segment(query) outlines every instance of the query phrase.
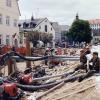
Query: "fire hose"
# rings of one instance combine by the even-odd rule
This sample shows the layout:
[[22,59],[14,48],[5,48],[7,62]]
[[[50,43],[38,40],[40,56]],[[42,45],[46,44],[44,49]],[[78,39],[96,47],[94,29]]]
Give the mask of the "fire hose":
[[91,71],[89,72],[84,74],[78,75],[72,76],[74,75],[69,76],[68,78],[62,79],[59,81],[48,84],[45,84],[37,86],[33,86],[27,85],[17,84],[18,87],[23,90],[28,91],[34,91],[44,89],[49,89],[63,82],[65,83],[72,82],[76,81],[77,80],[80,82],[83,80],[92,76],[95,75],[95,71]]
[[[16,83],[18,87],[22,89],[22,90],[33,91],[40,89],[47,89],[52,87],[62,82],[62,81],[66,82],[70,82],[74,80],[77,80],[75,79],[79,77],[73,77],[68,79],[67,77],[67,79],[56,82],[51,83],[49,84],[45,84],[37,86],[28,85],[24,85],[17,83]],[[30,57],[30,58],[25,57],[13,51],[10,52],[2,56],[0,60],[0,64],[1,66],[5,64],[7,60],[12,59],[12,56],[16,56],[15,55],[19,57],[24,60],[31,61],[46,60],[44,59],[55,58],[52,56],[47,56],[43,57],[35,58],[34,59]],[[57,58],[57,57],[58,56],[54,57]],[[75,57],[74,59],[76,59]],[[63,57],[62,56],[62,58],[63,58]],[[65,57],[64,56],[64,58],[65,58]],[[68,59],[69,59],[69,58],[68,57]]]
[[10,52],[9,52],[3,55],[0,60],[0,65],[3,66],[6,62],[7,61],[12,58],[12,56],[16,55],[17,56],[22,59],[28,61],[35,61],[44,60],[49,58],[53,56],[46,56],[32,59],[31,57],[29,58],[27,58],[13,51],[12,51]]
[[[13,82],[16,83],[17,87],[25,91],[33,91],[45,89],[49,89],[55,86],[56,85],[57,85],[62,82],[66,83],[71,82],[73,82],[77,80],[78,79],[84,75],[75,75],[77,76],[70,75],[70,76],[65,78],[58,81],[53,82],[49,83],[45,83],[40,85],[24,85],[17,82]],[[12,81],[7,80],[4,82],[12,83]]]
[[72,78],[72,76],[68,78],[63,79],[59,81],[48,84],[38,85],[40,86],[35,86],[27,85],[17,84],[18,88],[19,88],[25,91],[33,91],[45,89],[49,89],[55,86],[56,85],[57,85],[62,82],[66,83],[71,82],[73,82],[77,80],[78,79],[80,79],[78,78],[84,76],[82,75],[76,75],[78,76],[73,76]]
[[[8,60],[13,58],[13,59],[16,59],[17,58],[19,59],[20,58],[21,59],[25,60],[25,61],[39,61],[39,60],[46,60],[46,59],[58,59],[58,58],[63,60],[79,60],[79,57],[76,56],[75,58],[74,56],[67,57],[67,56],[43,56],[43,57],[34,57],[34,58],[33,57],[25,57],[13,51],[9,52],[1,56],[1,59],[0,59],[0,66],[2,66],[5,65]],[[19,57],[19,58],[18,57]]]

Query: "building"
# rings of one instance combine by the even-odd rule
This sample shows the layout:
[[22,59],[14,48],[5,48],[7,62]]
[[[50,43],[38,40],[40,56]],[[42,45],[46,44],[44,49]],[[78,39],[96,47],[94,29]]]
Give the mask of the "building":
[[[25,19],[25,20],[21,20],[19,21],[19,27],[20,27],[20,30],[22,33],[23,31],[37,31],[42,33],[52,34],[53,37],[53,40],[55,40],[55,31],[49,20],[47,18],[38,18],[38,19],[34,18],[32,15],[31,19]],[[23,46],[25,44],[24,41],[22,43]],[[25,40],[25,38],[23,37],[23,40]],[[55,45],[53,44],[53,45]],[[54,43],[54,42],[53,42]]]
[[56,43],[61,42],[61,33],[60,29],[59,24],[58,22],[51,22],[51,24],[53,27],[55,31],[55,41]]
[[63,42],[67,42],[67,39],[66,34],[69,30],[70,26],[66,25],[60,25],[61,37],[61,41]]
[[93,41],[92,39],[93,43],[97,43],[100,42],[100,19],[94,19],[92,20],[88,20],[91,28],[92,29]]
[[65,33],[69,30],[69,26],[67,25],[59,25],[59,23],[57,22],[51,22],[51,24],[54,28],[55,32],[55,42],[57,43],[66,42],[66,38]]
[[18,4],[18,0],[0,0],[0,45],[8,45],[12,46],[13,45],[18,46],[19,42],[18,44],[18,37],[19,29],[17,23],[19,19],[20,13]]

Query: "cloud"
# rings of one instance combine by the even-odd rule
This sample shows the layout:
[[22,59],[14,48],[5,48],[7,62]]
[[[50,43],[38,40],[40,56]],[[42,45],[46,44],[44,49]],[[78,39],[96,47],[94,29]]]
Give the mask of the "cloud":
[[21,18],[25,18],[26,15],[26,18],[30,18],[30,17],[32,14],[32,12],[35,17],[48,17],[50,20],[60,22],[58,23],[65,24],[71,24],[74,19],[77,12],[79,13],[80,18],[85,19],[87,19],[100,18],[100,11],[99,13],[100,5],[100,0],[20,0],[19,4],[21,12]]

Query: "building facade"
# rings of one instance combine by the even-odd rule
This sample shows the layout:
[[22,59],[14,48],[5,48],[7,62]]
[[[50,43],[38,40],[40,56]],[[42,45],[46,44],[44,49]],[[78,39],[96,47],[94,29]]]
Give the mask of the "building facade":
[[11,46],[13,45],[18,46],[19,42],[18,41],[18,37],[19,31],[18,22],[20,14],[20,13],[18,5],[18,0],[0,0],[0,45],[7,45]]
[[60,29],[59,24],[58,22],[51,22],[51,24],[53,27],[55,31],[55,43],[57,43],[61,42],[61,33]]
[[70,26],[66,25],[60,25],[61,37],[61,41],[63,42],[67,42],[67,38],[66,34],[69,30]]
[[[56,40],[55,39],[55,31],[49,20],[46,18],[39,18],[37,19],[32,16],[31,19],[21,20],[19,22],[20,32],[27,31],[33,31],[34,32],[35,31],[48,34],[52,34],[53,38],[53,40]],[[23,40],[22,45],[24,45],[25,44]],[[54,41],[53,42],[53,45],[55,45]],[[24,36],[23,39],[24,40],[25,40]]]
[[92,19],[94,20],[89,20],[89,23],[92,30],[92,34],[93,38],[92,42],[95,43],[100,43],[100,19]]
[[59,25],[59,23],[57,22],[51,22],[51,24],[54,28],[55,32],[55,42],[56,44],[60,43],[67,42],[66,39],[66,35],[65,35],[68,31],[69,30],[69,26],[67,25]]

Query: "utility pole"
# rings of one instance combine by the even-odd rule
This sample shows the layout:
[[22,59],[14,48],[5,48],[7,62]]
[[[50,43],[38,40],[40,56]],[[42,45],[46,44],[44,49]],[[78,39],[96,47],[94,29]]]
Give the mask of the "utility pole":
[[[24,34],[26,38],[26,56],[31,56],[31,50],[29,38],[29,34],[30,33],[26,32]],[[30,61],[26,61],[26,67],[29,68],[31,67],[31,62]]]

